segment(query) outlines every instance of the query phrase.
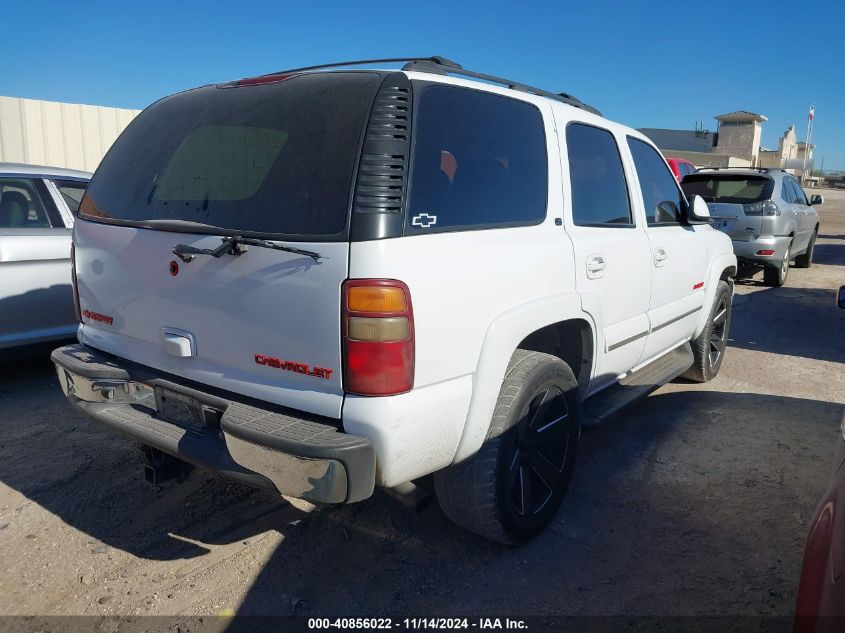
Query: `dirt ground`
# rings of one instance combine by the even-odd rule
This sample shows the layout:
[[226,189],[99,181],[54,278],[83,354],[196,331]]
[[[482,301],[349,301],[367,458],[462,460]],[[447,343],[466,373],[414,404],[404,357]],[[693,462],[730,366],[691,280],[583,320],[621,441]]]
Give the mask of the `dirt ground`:
[[139,448],[73,411],[62,395],[46,355],[0,367],[0,598],[0,614],[300,614],[304,615],[559,614],[590,615],[791,614],[809,517],[831,474],[832,457],[845,402],[845,312],[834,307],[834,289],[845,282],[845,192],[822,191],[826,196],[815,264],[811,270],[792,269],[785,288],[763,288],[759,275],[738,285],[730,346],[719,378],[706,385],[673,383],[600,428],[585,430],[572,488],[553,526],[532,543],[516,549],[495,545],[453,527],[435,504],[417,514],[383,493],[354,506],[301,511],[271,495],[195,470],[185,482],[153,486],[143,480]]

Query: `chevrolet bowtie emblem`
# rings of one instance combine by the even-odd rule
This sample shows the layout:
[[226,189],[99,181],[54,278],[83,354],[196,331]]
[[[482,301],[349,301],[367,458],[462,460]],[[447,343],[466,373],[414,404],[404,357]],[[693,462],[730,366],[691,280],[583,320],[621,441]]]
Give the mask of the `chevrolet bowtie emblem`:
[[428,227],[436,224],[437,220],[437,216],[426,213],[422,213],[412,217],[412,225],[417,227],[424,228],[428,228]]

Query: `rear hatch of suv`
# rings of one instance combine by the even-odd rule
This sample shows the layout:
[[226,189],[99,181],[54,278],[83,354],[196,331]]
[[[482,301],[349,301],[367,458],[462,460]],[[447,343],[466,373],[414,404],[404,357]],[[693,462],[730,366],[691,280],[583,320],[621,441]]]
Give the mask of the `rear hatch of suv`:
[[687,196],[699,195],[707,202],[710,212],[712,225],[730,236],[732,240],[749,241],[759,237],[763,228],[763,217],[773,214],[770,200],[774,186],[772,178],[764,174],[744,174],[707,171],[686,176],[682,182],[682,187]]
[[[320,415],[339,417],[342,403],[340,289],[348,270],[350,197],[368,115],[379,85],[379,74],[368,72],[337,72],[269,77],[198,88],[163,99],[146,109],[121,135],[99,167],[82,202],[75,232],[75,263],[85,343],[106,352],[193,381]],[[235,236],[243,237],[248,244],[223,244]],[[215,251],[214,255],[195,253],[194,249]]]

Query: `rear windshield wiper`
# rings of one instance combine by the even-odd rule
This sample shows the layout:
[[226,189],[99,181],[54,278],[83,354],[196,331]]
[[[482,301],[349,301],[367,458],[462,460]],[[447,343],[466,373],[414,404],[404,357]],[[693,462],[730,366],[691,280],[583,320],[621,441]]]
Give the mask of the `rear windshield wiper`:
[[317,264],[322,257],[319,253],[275,243],[271,241],[237,236],[222,238],[222,244],[214,249],[202,249],[183,244],[177,244],[171,251],[184,262],[189,262],[197,255],[208,255],[219,259],[226,254],[238,256],[246,252],[249,245],[273,249],[311,257]]

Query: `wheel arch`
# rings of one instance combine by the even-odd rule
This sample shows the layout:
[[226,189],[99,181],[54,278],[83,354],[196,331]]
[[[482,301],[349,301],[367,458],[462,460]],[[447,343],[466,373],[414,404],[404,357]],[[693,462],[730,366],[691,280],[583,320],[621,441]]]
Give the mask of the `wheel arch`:
[[702,311],[692,339],[697,338],[703,330],[706,324],[710,314],[710,307],[713,303],[715,298],[716,289],[720,281],[727,281],[731,288],[731,294],[733,294],[733,279],[737,273],[738,269],[737,258],[732,252],[730,253],[723,253],[714,258],[710,265],[705,284],[705,298]]
[[[595,359],[596,325],[590,315],[582,311],[580,297],[575,291],[543,297],[514,307],[496,317],[488,326],[473,378],[473,391],[463,432],[452,462],[460,462],[476,453],[486,438],[495,405],[508,364],[515,350],[526,344],[528,349],[553,354],[568,363],[577,362],[577,368],[570,365],[582,391],[587,388]],[[577,336],[577,343],[571,339]]]

